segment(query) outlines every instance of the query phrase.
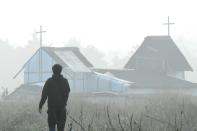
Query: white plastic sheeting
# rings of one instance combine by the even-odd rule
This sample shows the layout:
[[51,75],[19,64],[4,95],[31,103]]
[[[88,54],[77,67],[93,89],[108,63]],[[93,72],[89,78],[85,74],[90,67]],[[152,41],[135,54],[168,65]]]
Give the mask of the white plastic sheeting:
[[120,79],[111,75],[105,74],[103,74],[95,72],[94,75],[95,73],[95,77],[97,81],[97,91],[110,91],[121,92],[125,92],[127,91],[129,86],[134,83],[132,82]]

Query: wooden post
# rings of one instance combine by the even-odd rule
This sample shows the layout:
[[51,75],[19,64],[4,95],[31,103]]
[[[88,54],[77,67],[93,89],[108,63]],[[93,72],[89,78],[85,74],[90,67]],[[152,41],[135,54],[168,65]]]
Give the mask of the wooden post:
[[29,64],[28,62],[28,66],[27,75],[27,83],[29,83],[29,71],[30,73],[29,68]]
[[100,77],[98,75],[97,82],[97,89],[96,89],[98,92],[99,86]]
[[83,81],[83,89],[85,92],[85,73],[81,73],[83,74],[82,76],[83,78],[82,77]]
[[42,26],[40,26],[40,31],[39,32],[35,32],[40,34],[40,43],[39,56],[39,80],[41,83],[42,79],[42,67],[43,69],[42,64],[42,33],[43,33],[47,32],[42,30]]

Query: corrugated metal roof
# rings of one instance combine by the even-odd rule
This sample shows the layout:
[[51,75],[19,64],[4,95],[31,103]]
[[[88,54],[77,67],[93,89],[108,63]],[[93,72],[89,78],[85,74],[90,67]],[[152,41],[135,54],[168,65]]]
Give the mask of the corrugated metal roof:
[[91,72],[91,71],[78,57],[71,51],[54,51],[57,56],[69,67],[70,67],[71,70],[75,72]]
[[[44,51],[53,58],[56,62],[65,66],[69,66],[74,72],[88,72],[92,71],[88,68],[93,66],[79,50],[79,48],[75,47],[43,47],[39,49],[35,52],[35,53],[22,67],[16,74],[13,78],[16,78],[21,72],[29,62],[35,55],[39,50],[43,50]],[[59,55],[62,53],[60,52],[65,52],[62,55],[64,56]],[[71,59],[75,59],[73,60],[71,62]],[[70,53],[65,53],[68,52]],[[75,61],[77,62],[74,62]]]
[[79,48],[75,47],[42,47],[42,50],[46,51],[48,54],[60,62],[64,62],[58,57],[57,56],[54,52],[57,51],[64,51],[62,52],[72,51],[75,55],[75,56],[79,58],[79,59],[85,66],[89,67],[93,67],[93,66],[87,59],[80,51]]

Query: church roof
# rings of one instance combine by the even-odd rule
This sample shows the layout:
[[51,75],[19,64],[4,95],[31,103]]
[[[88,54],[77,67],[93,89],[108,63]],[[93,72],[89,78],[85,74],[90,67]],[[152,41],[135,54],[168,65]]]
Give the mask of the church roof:
[[173,70],[180,71],[192,71],[192,69],[191,67],[184,56],[178,48],[170,36],[147,36],[144,40],[140,47],[138,49],[134,54],[129,60],[126,64],[124,68],[131,69],[135,69],[135,65],[137,57],[138,58],[151,58],[161,60],[165,60],[171,66]]
[[[72,57],[69,59],[73,59],[77,61],[77,60],[79,61],[80,60],[85,66],[89,67],[93,67],[93,66],[80,51],[79,48],[75,47],[42,47],[43,50],[47,52],[50,56],[55,58],[58,59],[57,57],[59,57],[59,60],[60,58],[63,62],[67,62],[69,61],[64,58],[66,57]],[[75,58],[77,57],[78,59]]]
[[34,56],[40,49],[44,51],[49,55],[58,63],[63,65],[64,66],[68,66],[72,71],[77,72],[91,72],[89,68],[89,67],[93,67],[93,66],[80,51],[79,48],[75,47],[43,47],[38,50],[37,51],[23,66],[17,73],[14,77],[15,78],[17,77],[24,68]]

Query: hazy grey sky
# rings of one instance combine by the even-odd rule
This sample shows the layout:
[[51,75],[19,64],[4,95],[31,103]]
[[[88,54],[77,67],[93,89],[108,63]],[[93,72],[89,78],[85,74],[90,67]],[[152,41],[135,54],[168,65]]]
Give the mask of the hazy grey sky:
[[131,46],[142,42],[144,37],[148,35],[167,35],[167,27],[161,24],[167,21],[167,16],[171,16],[171,21],[177,24],[172,26],[171,31],[172,36],[175,40],[181,37],[188,39],[197,40],[196,33],[197,35],[197,17],[195,13],[197,10],[196,5],[197,5],[195,0],[125,0],[16,0],[0,0],[0,15],[1,19],[0,30],[0,38],[4,39],[8,39],[11,44],[15,46],[24,46],[31,37],[31,34],[39,30],[39,26],[43,24],[43,28],[48,32],[44,34],[44,44],[48,45],[54,42],[54,46],[59,46],[64,45],[61,43],[67,41],[71,37],[75,37],[81,41],[82,45],[92,45],[106,52],[109,51],[115,51],[119,50],[120,54],[125,55],[129,51]]
[[[194,0],[0,0],[0,39],[4,41],[9,40],[9,44],[16,47],[20,46],[24,46],[28,44],[28,40],[32,40],[32,34],[39,30],[39,26],[42,25],[47,32],[43,36],[44,40],[43,42],[46,46],[53,43],[53,46],[63,46],[69,39],[74,37],[81,42],[82,46],[88,49],[87,45],[91,45],[95,47],[100,51],[105,52],[106,60],[115,59],[119,60],[119,57],[125,59],[131,50],[134,51],[132,47],[141,44],[144,38],[148,35],[167,35],[167,27],[162,24],[167,22],[167,17],[170,16],[171,22],[177,23],[171,27],[171,35],[177,45],[183,52],[195,71],[197,70],[197,64],[196,60],[197,56],[197,18],[196,14],[197,10],[197,2]],[[25,61],[23,58],[17,65],[13,66],[9,63],[13,63],[12,56],[18,52],[26,54],[26,56],[30,57],[37,45],[29,45],[27,47],[16,50],[13,54],[11,51],[14,49],[10,48],[10,52],[2,48],[1,51],[2,60],[5,60],[3,65],[1,65],[2,75],[2,79],[0,82],[0,86],[15,88],[14,83],[18,82],[12,79],[13,75],[15,74]],[[188,75],[188,79],[197,82],[197,72],[193,72]],[[5,73],[8,69],[9,68],[10,73]],[[3,44],[0,46],[8,46]],[[11,86],[7,85],[11,82]],[[5,52],[8,52],[5,56]]]

